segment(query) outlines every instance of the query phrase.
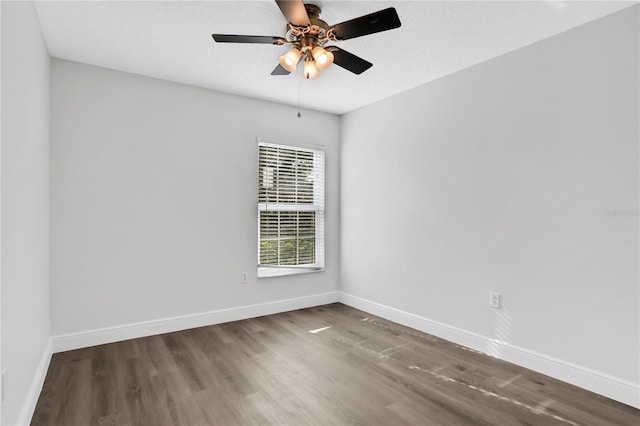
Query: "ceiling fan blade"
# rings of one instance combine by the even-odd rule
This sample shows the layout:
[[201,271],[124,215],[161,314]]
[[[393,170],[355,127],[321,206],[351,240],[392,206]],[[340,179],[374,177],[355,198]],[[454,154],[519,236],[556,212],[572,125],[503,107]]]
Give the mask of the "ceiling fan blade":
[[335,46],[331,46],[329,47],[325,48],[333,53],[334,57],[333,63],[355,74],[360,74],[370,68],[373,64],[351,53],[339,48]]
[[263,36],[241,35],[219,34],[212,34],[213,39],[217,42],[238,43],[250,43],[267,44],[280,45],[286,42],[285,38],[273,36]]
[[398,16],[395,8],[391,7],[379,11],[337,24],[333,26],[333,33],[338,40],[345,40],[388,30],[400,27],[401,23]]
[[279,64],[278,64],[275,69],[271,72],[271,75],[287,75],[291,73],[285,69]]
[[309,26],[310,24],[309,18],[306,9],[302,0],[275,0],[285,18],[286,18],[288,22],[294,26],[301,27]]

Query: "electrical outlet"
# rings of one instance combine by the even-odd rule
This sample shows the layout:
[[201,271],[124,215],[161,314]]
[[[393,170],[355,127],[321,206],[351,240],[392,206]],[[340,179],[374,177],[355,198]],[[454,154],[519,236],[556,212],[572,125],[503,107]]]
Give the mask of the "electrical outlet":
[[7,369],[6,369],[2,371],[0,382],[1,380],[0,389],[0,401],[4,401],[7,389],[8,373]]
[[249,280],[248,276],[248,272],[241,272],[241,284],[248,284]]
[[500,293],[492,292],[490,294],[490,306],[494,308],[500,308],[501,297]]

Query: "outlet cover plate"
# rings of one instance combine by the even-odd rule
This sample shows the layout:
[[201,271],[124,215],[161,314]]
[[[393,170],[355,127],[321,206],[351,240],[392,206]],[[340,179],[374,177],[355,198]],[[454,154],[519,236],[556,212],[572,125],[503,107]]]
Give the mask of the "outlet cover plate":
[[501,297],[500,293],[495,292],[491,292],[490,295],[490,306],[494,308],[500,308],[501,302]]

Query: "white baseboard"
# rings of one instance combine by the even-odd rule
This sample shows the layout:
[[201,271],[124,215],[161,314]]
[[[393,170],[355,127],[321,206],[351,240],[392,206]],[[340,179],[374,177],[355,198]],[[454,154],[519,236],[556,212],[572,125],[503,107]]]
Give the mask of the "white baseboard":
[[51,352],[59,352],[136,338],[239,320],[338,302],[342,303],[395,322],[433,335],[544,374],[640,409],[640,385],[594,370],[455,327],[342,292],[330,292],[322,294],[182,316],[110,327],[63,335],[53,336],[40,363],[30,390],[30,397],[25,404],[21,413],[20,419],[30,420],[47,371]]
[[35,410],[36,405],[46,377],[52,354],[52,341],[49,339],[43,351],[43,353],[34,374],[33,379],[22,407],[18,416],[17,425],[29,425]]
[[339,302],[389,320],[433,335],[463,346],[488,354],[518,365],[547,375],[623,403],[640,409],[640,385],[597,371],[523,348],[503,342],[406,312],[375,302],[339,291]]
[[330,292],[320,294],[258,304],[174,317],[128,324],[54,336],[52,338],[54,353],[136,338],[189,329],[278,313],[305,308],[333,303],[338,301],[339,292]]

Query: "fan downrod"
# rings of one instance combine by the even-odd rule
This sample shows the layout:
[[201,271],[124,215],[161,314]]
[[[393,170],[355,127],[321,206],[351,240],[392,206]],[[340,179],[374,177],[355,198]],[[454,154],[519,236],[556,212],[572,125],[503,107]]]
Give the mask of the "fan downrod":
[[305,8],[310,19],[311,18],[318,18],[320,17],[321,9],[319,6],[312,4],[304,4]]

